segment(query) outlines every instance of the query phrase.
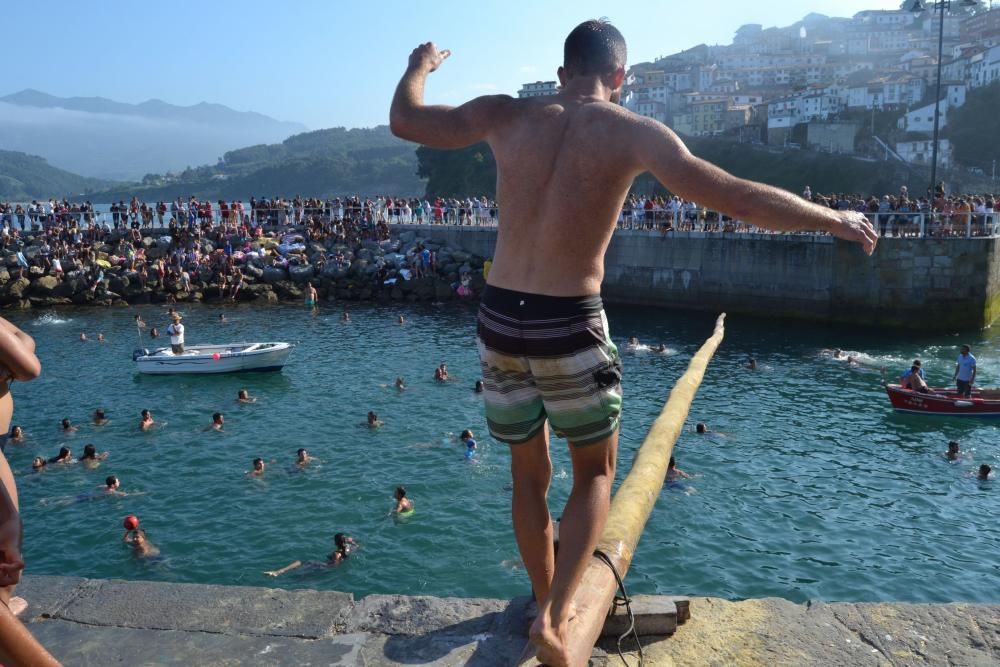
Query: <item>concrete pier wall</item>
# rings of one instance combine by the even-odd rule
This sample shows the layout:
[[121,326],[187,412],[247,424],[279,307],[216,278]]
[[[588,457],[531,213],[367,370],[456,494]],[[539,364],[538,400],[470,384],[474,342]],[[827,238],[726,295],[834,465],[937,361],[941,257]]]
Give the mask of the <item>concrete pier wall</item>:
[[[203,667],[245,665],[335,665],[343,667],[451,666],[505,667],[514,663],[525,643],[529,623],[527,599],[503,600],[373,595],[357,600],[347,593],[266,588],[27,576],[17,590],[30,604],[22,617],[31,632],[66,666],[149,665],[196,665]],[[1000,665],[1000,605],[879,603],[875,604],[823,603],[797,604],[776,598],[734,602],[711,598],[691,598],[689,619],[672,635],[642,638],[648,665],[818,666],[827,667],[942,665]],[[620,665],[612,638],[595,647],[590,665],[601,667]],[[638,664],[634,643],[623,642],[630,664]]]
[[[676,232],[664,235],[657,231],[621,230],[615,233],[606,256],[603,295],[609,303],[663,306],[866,325],[948,330],[988,327],[1000,314],[1000,238],[883,239],[872,257],[865,256],[859,246],[826,236]],[[448,226],[413,226],[418,235],[483,256],[493,256],[496,240],[496,229]]]

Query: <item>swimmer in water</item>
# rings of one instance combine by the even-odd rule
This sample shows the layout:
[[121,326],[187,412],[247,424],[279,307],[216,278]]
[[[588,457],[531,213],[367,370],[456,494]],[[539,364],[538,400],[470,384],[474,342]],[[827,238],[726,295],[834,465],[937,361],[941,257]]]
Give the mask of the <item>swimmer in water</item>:
[[126,530],[123,536],[123,542],[132,547],[133,553],[136,557],[145,558],[159,556],[160,550],[147,539],[145,531],[141,528],[137,528],[133,530]]
[[689,474],[676,467],[676,463],[675,459],[672,455],[669,460],[666,476],[667,482],[681,478],[688,479],[692,478]]
[[111,475],[106,478],[104,487],[98,487],[98,490],[105,495],[122,496],[127,496],[131,494],[119,490],[120,482],[116,476]]
[[320,462],[318,458],[310,456],[308,452],[305,448],[299,448],[296,453],[296,465],[302,468],[312,462]]
[[37,472],[43,470],[47,464],[47,461],[43,457],[37,456],[33,458],[32,466],[32,470]]
[[754,371],[758,370],[757,360],[753,357],[748,357],[747,361],[743,365],[743,367],[749,370]]
[[697,422],[695,429],[696,434],[707,434],[710,432],[706,424],[701,422]]
[[640,347],[640,343],[638,338],[634,336],[627,338],[626,349],[631,350],[635,350]]
[[277,577],[287,572],[304,566],[308,569],[317,569],[329,567],[334,567],[340,564],[350,556],[353,551],[360,547],[360,544],[354,541],[353,538],[343,533],[338,533],[334,536],[335,550],[327,556],[326,561],[309,561],[305,563],[301,561],[297,560],[277,570],[265,571],[264,574],[273,577]]
[[960,443],[956,441],[950,441],[948,444],[948,448],[944,455],[950,460],[956,460],[960,458],[961,454],[960,447]]
[[351,320],[349,312],[346,310],[344,310],[342,316],[341,321],[344,322],[350,322]]
[[485,389],[483,380],[477,380],[475,384],[474,391],[476,393],[483,393]]
[[467,429],[462,431],[459,437],[460,441],[464,443],[466,447],[465,456],[465,460],[471,460],[474,458],[477,448],[477,444],[473,432],[469,429]]
[[72,433],[78,431],[78,428],[73,425],[69,419],[62,419],[60,427],[63,433]]
[[48,464],[60,464],[73,463],[71,450],[67,447],[61,447],[57,455],[48,459]]
[[222,432],[224,427],[224,417],[222,413],[218,412],[212,414],[212,423],[207,426],[204,430],[212,430],[218,432]]
[[403,391],[406,389],[404,379],[402,376],[396,378],[394,385],[398,391]]
[[384,425],[383,421],[379,420],[377,414],[373,411],[369,411],[367,418],[367,426],[370,428],[378,428]]
[[22,427],[18,425],[12,426],[12,428],[8,437],[8,442],[19,443],[24,442],[24,433]]
[[145,321],[142,320],[141,315],[136,314],[134,318],[137,328],[146,328],[147,325]]
[[265,463],[263,459],[258,457],[254,459],[252,463],[253,469],[245,473],[249,477],[263,477],[265,470]]
[[99,333],[97,339],[98,343],[102,343],[106,342],[106,341],[102,333]]
[[405,324],[405,320],[403,316],[401,315],[399,315],[398,320],[398,324],[402,325]]
[[982,481],[986,481],[990,479],[992,471],[991,465],[986,464],[981,464],[978,471],[977,478]]
[[440,382],[446,382],[450,379],[446,365],[443,361],[435,371],[434,375],[434,379]]
[[159,333],[157,328],[153,326],[150,330],[150,337],[154,339],[159,337]]
[[104,426],[109,422],[103,409],[96,409],[93,416],[93,424],[96,426]]
[[314,284],[310,282],[307,285],[304,297],[304,306],[308,308],[316,308],[318,300],[318,293]]
[[224,313],[220,313],[219,316],[219,323],[226,323],[227,321],[226,317]]
[[96,449],[95,445],[91,444],[87,444],[84,449],[84,454],[77,460],[80,462],[91,468],[96,468],[100,462],[104,460],[108,457],[109,453],[105,452],[99,454]]
[[86,342],[88,341],[87,337],[85,333],[81,332],[79,339],[82,342]]
[[667,348],[664,343],[661,342],[656,346],[652,348],[651,347],[652,351],[659,353],[663,353],[667,351]]
[[394,493],[395,505],[391,513],[399,514],[413,509],[413,502],[407,497],[407,493],[404,487],[398,486]]
[[255,397],[251,397],[246,389],[242,389],[238,391],[237,402],[241,404],[251,404],[256,402],[257,400]]
[[141,418],[140,422],[139,427],[141,431],[146,431],[152,428],[156,424],[149,410],[144,408],[141,412]]

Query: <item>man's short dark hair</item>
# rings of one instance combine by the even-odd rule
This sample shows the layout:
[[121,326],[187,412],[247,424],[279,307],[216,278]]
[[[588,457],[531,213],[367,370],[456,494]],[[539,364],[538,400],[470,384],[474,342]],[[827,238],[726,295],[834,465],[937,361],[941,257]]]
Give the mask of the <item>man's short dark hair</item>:
[[624,37],[606,18],[585,21],[574,28],[567,38],[564,45],[564,66],[570,73],[580,76],[607,75],[626,65],[627,51]]

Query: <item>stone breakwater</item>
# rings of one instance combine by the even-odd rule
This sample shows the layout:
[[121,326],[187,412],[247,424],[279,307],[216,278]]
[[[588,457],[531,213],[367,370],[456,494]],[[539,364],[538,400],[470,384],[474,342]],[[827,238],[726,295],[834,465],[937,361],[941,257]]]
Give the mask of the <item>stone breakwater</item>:
[[[504,600],[371,595],[356,601],[350,593],[39,576],[26,576],[17,591],[30,603],[22,617],[31,632],[65,665],[324,665],[379,667],[410,665],[501,667],[514,664],[525,642],[529,621],[527,599]],[[644,636],[646,664],[657,666],[679,665],[870,667],[928,665],[1000,665],[1000,608],[996,605],[876,603],[861,604],[812,602],[803,605],[776,598],[732,602],[715,598],[691,598],[690,617],[672,636]],[[620,665],[613,637],[596,646],[590,663],[596,667]],[[630,664],[638,664],[633,642],[622,642]]]
[[[471,294],[479,294],[484,286],[483,267],[485,259],[448,244],[430,234],[405,229],[386,240],[345,243],[305,241],[300,250],[263,257],[256,253],[247,253],[238,265],[245,280],[235,299],[240,302],[276,303],[302,301],[308,283],[315,285],[320,301],[445,301],[459,297],[456,288],[464,276]],[[40,265],[41,237],[29,238],[21,251],[31,266],[22,269],[15,250],[4,250],[0,256],[0,308],[11,309],[73,305],[115,306],[124,304],[214,302],[227,301],[228,295],[219,288],[217,271],[203,267],[193,272],[187,290],[182,282],[168,277],[161,281],[152,271],[146,279],[113,256],[114,245],[124,233],[110,235],[104,243],[95,246],[96,258],[112,264],[102,268],[100,277],[94,267],[57,273]],[[168,238],[148,232],[136,245],[144,248],[147,260],[168,259],[171,249]],[[407,280],[403,272],[410,268],[414,251],[425,248],[435,253],[435,269],[418,278],[411,274]],[[253,250],[279,247],[276,239],[266,238],[250,243]],[[199,250],[207,255],[217,251],[212,242],[199,241]]]

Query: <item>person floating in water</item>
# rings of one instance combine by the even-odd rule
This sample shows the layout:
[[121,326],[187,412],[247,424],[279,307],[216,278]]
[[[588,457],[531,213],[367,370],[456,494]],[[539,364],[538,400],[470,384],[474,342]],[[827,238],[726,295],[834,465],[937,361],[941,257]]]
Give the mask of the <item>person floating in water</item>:
[[126,529],[122,539],[123,542],[131,547],[135,556],[141,558],[151,558],[160,555],[160,550],[147,538],[145,530],[141,528],[136,528],[131,530]]
[[350,313],[346,310],[344,310],[342,316],[341,321],[346,323],[351,321]]
[[218,432],[222,432],[224,428],[224,424],[225,422],[223,414],[218,412],[212,414],[212,421],[205,429],[206,431],[210,430]]
[[218,321],[220,324],[224,323],[228,323],[226,317],[224,313],[220,313],[219,316]]
[[476,393],[483,393],[484,391],[485,386],[483,381],[481,380],[477,380],[475,384],[474,391]]
[[45,458],[39,456],[35,456],[33,460],[32,465],[32,470],[37,472],[43,470],[47,464],[47,462]]
[[310,456],[308,452],[305,448],[299,448],[296,453],[296,460],[295,464],[300,468],[303,468],[310,463],[315,462],[321,462],[318,458]]
[[752,371],[756,371],[758,369],[758,365],[756,359],[752,356],[747,358],[747,361],[743,364],[744,368]]
[[367,420],[366,425],[370,428],[379,428],[384,425],[384,422],[380,420],[377,415],[374,411],[369,411],[367,416]]
[[695,429],[696,434],[706,434],[710,433],[710,431],[705,423],[697,422]]
[[[479,311],[477,332],[486,388],[486,413],[493,438],[512,444],[515,520],[519,546],[540,607],[528,635],[539,649],[538,661],[560,667],[569,663],[568,625],[575,612],[571,602],[606,522],[615,463],[621,403],[619,359],[601,311],[600,290],[607,247],[634,176],[649,170],[671,193],[775,231],[820,230],[862,244],[869,255],[879,238],[864,214],[814,205],[787,191],[740,179],[692,155],[674,132],[657,121],[633,113],[618,104],[627,72],[625,41],[620,32],[604,19],[580,23],[565,40],[558,95],[521,99],[500,95],[481,96],[458,107],[424,104],[425,80],[452,54],[430,42],[417,46],[397,87],[390,111],[390,129],[398,137],[437,149],[457,149],[485,141],[497,157],[498,204],[505,213]],[[550,471],[547,419],[557,434],[570,436],[575,484],[564,520],[558,559],[553,554],[553,530],[544,490],[552,481],[538,471]],[[578,400],[562,386],[548,395],[546,374],[579,379]],[[541,344],[545,361],[537,368],[524,348]],[[582,337],[594,341],[588,349],[579,342]],[[594,358],[594,369],[580,366]]]
[[253,459],[252,466],[252,470],[247,472],[246,475],[249,477],[263,477],[265,470],[265,463],[263,459],[258,457]]
[[309,569],[317,569],[337,566],[343,563],[360,545],[351,537],[343,533],[338,533],[334,536],[335,550],[328,556],[326,561],[308,561],[304,563],[297,560],[277,570],[266,571],[262,574],[276,578],[289,571],[302,567]]
[[93,424],[96,426],[102,426],[106,425],[109,421],[104,410],[99,408],[95,410],[93,417]]
[[405,324],[405,319],[403,315],[399,315],[398,318],[398,324],[402,325]]
[[141,417],[139,427],[141,431],[147,431],[152,428],[155,424],[153,417],[148,409],[143,409],[141,412]]
[[465,455],[465,460],[472,460],[475,456],[477,448],[477,444],[472,431],[466,428],[460,435],[460,441],[465,444],[466,448]]
[[134,318],[137,329],[146,328],[147,324],[141,317],[142,316],[137,314]]
[[67,433],[72,433],[78,431],[78,428],[72,424],[68,418],[62,420],[60,427],[62,432]]
[[991,465],[986,464],[981,464],[978,471],[977,478],[982,481],[986,481],[990,479],[992,471]]
[[679,478],[690,479],[691,475],[676,467],[676,462],[675,457],[671,456],[668,463],[668,467],[666,475],[666,481],[673,481],[679,479]]
[[249,395],[248,390],[244,389],[238,390],[237,402],[241,404],[249,404],[256,403],[257,399]]
[[59,453],[55,456],[48,459],[48,464],[62,464],[73,463],[72,453],[69,447],[60,447]]
[[81,332],[79,339],[82,342],[86,342],[89,340],[88,339],[85,333]]
[[961,457],[960,443],[957,441],[950,441],[948,444],[948,448],[944,455],[950,460],[957,460]]
[[402,376],[396,378],[394,385],[398,391],[403,391],[406,389],[404,379]]
[[413,502],[408,498],[406,489],[402,486],[398,486],[394,493],[395,504],[392,513],[399,514],[407,513],[413,510]]
[[449,379],[449,375],[446,364],[443,361],[435,371],[434,375],[434,379],[440,382],[447,382]]
[[159,333],[158,329],[156,327],[152,327],[149,332],[151,338],[154,339],[158,338],[160,334]]
[[104,460],[109,456],[109,452],[98,453],[95,445],[91,444],[85,445],[83,455],[79,458],[79,462],[91,468],[96,468],[100,462]]
[[24,441],[24,432],[21,426],[15,425],[11,430],[8,438],[8,442],[16,443],[20,443]]

